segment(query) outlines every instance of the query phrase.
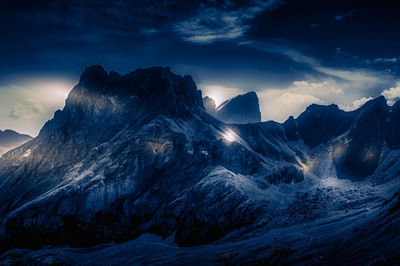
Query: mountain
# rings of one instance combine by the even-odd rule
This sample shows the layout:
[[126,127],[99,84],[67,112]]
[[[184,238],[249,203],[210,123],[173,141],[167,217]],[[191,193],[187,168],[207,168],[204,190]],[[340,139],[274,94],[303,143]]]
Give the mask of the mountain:
[[237,96],[231,99],[224,102],[220,105],[216,107],[215,101],[207,96],[203,98],[203,104],[207,112],[223,122],[228,123],[244,124],[251,123],[261,122],[261,114],[259,106],[258,98],[255,92],[250,92],[245,94]]
[[20,134],[12,130],[7,129],[3,131],[0,130],[0,156],[2,155],[6,152],[14,148],[23,144],[32,139],[33,138],[28,135],[22,134]]
[[[56,112],[53,118],[45,124],[36,138],[5,154],[0,161],[0,246],[3,254],[0,258],[1,263],[45,263],[78,264],[85,260],[102,264],[124,263],[129,264],[151,262],[159,264],[174,263],[186,264],[191,262],[205,264],[214,262],[245,263],[339,263],[346,258],[351,258],[348,263],[362,263],[376,258],[395,259],[393,251],[400,247],[399,236],[381,228],[396,228],[400,213],[397,205],[400,188],[400,154],[396,133],[400,125],[399,103],[389,107],[382,96],[370,101],[356,111],[344,112],[336,106],[311,105],[297,118],[290,117],[285,123],[267,122],[239,124],[225,124],[206,112],[201,94],[190,76],[175,75],[169,68],[155,67],[142,69],[123,75],[106,71],[100,66],[91,66],[83,72],[78,83],[69,94],[64,109]],[[341,258],[335,257],[340,246],[346,246]],[[380,233],[370,233],[373,227]],[[121,258],[114,256],[119,249]],[[38,253],[32,249],[42,248]]]

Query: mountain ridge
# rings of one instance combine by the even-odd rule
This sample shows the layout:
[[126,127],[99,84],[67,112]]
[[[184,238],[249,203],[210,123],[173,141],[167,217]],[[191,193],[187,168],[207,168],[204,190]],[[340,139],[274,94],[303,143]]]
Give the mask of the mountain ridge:
[[4,131],[0,130],[0,156],[1,156],[8,151],[18,146],[23,144],[32,139],[32,137],[28,135],[24,134],[21,134],[13,130],[9,129],[5,129]]
[[[96,66],[87,69],[69,95],[64,108],[56,112],[53,119],[46,123],[36,138],[4,155],[0,161],[0,191],[5,192],[0,194],[0,245],[3,250],[15,248],[38,248],[48,245],[92,246],[100,243],[128,241],[146,233],[152,233],[165,237],[173,235],[175,243],[181,246],[203,245],[223,238],[233,232],[263,227],[274,230],[282,227],[314,222],[352,204],[356,205],[385,197],[380,194],[369,196],[370,182],[385,184],[396,179],[396,171],[400,169],[394,134],[399,126],[398,103],[390,107],[380,98],[370,101],[354,112],[343,112],[336,105],[326,106],[312,105],[295,120],[292,116],[282,124],[273,121],[243,124],[226,124],[206,113],[200,92],[190,77],[174,75],[168,68],[139,69],[124,75],[113,72],[107,73],[102,67]],[[345,198],[353,190],[357,190],[358,182],[366,186],[353,198]],[[351,183],[346,186],[326,186],[332,184]],[[373,130],[364,130],[371,122],[374,126]],[[309,199],[311,193],[316,199]]]

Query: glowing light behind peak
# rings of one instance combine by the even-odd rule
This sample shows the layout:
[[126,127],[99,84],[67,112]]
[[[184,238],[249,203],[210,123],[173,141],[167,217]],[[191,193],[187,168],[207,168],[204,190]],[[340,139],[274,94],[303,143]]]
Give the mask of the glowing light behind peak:
[[211,98],[215,101],[216,105],[217,106],[224,102],[224,101],[232,98],[240,94],[242,94],[246,91],[236,88],[226,87],[218,85],[200,84],[199,88],[203,88],[202,89],[203,96],[207,96]]
[[44,77],[37,77],[31,77],[17,78],[9,82],[11,84],[0,87],[0,115],[1,129],[5,129],[9,128],[35,137],[46,121],[52,118],[55,111],[63,108],[66,99],[70,91],[74,86],[73,82],[64,78]]

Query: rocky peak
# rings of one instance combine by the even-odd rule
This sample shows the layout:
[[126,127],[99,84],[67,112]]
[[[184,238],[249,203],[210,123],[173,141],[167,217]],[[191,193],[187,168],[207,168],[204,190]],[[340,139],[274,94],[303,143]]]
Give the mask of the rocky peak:
[[376,110],[380,109],[381,110],[386,110],[388,107],[387,102],[385,97],[381,95],[382,96],[380,96],[369,101],[364,104],[360,109],[362,111],[373,108],[376,108]]
[[96,65],[87,68],[82,74],[78,85],[71,91],[66,102],[66,108],[72,107],[77,108],[90,109],[104,107],[102,112],[115,108],[110,105],[109,99],[104,98],[105,96],[114,98],[112,102],[115,106],[116,101],[120,103],[125,103],[129,102],[128,107],[132,107],[137,113],[140,108],[145,113],[151,114],[162,113],[168,116],[189,116],[198,111],[203,109],[201,93],[197,88],[193,80],[190,76],[183,76],[177,75],[171,72],[170,68],[164,67],[155,67],[144,69],[138,69],[133,72],[123,75],[113,71],[107,73],[102,66]]
[[203,102],[204,106],[207,112],[222,121],[226,123],[230,123],[243,124],[261,122],[261,114],[259,106],[258,98],[256,93],[252,91],[252,92],[237,96],[231,99],[224,102],[215,109],[215,101],[208,97],[204,97]]
[[108,82],[109,80],[109,76],[102,66],[98,65],[94,65],[94,66],[87,67],[83,73],[81,75],[79,83],[80,86],[88,89],[97,90],[101,90],[107,87]]
[[281,125],[283,125],[287,139],[290,141],[297,141],[301,138],[300,137],[298,133],[298,126],[297,122],[292,115]]
[[296,119],[298,126],[299,134],[307,145],[314,147],[326,142],[348,130],[353,120],[354,115],[350,112],[345,112],[339,109],[337,105],[333,104],[325,106],[323,105],[312,104]]

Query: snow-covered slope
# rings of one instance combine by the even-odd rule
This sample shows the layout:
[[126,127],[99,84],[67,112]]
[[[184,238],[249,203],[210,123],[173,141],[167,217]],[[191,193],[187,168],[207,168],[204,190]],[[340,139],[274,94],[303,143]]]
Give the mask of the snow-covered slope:
[[[295,120],[292,116],[284,123],[268,122],[244,124],[225,124],[207,113],[204,108],[201,93],[189,76],[177,76],[167,68],[139,69],[123,76],[115,72],[107,73],[100,65],[86,68],[79,82],[70,93],[63,110],[56,112],[53,119],[45,124],[38,137],[3,156],[0,162],[0,243],[3,250],[15,248],[37,248],[47,245],[93,246],[101,243],[129,241],[147,233],[153,233],[167,238],[180,246],[191,246],[210,243],[219,239],[221,247],[238,240],[238,245],[248,245],[254,236],[254,245],[261,247],[271,244],[274,234],[295,234],[296,229],[316,235],[320,224],[334,224],[327,230],[340,227],[335,221],[354,221],[354,226],[361,227],[368,225],[360,220],[366,218],[358,213],[362,209],[372,209],[364,213],[372,220],[380,218],[376,214],[386,210],[385,203],[400,187],[398,178],[400,166],[397,140],[395,135],[399,126],[398,103],[390,108],[383,97],[372,100],[354,112],[343,112],[336,105],[326,106],[312,105]],[[315,241],[322,241],[333,235],[308,240],[314,252],[327,254],[336,248],[334,244],[321,250]],[[269,238],[262,245],[260,234]],[[296,237],[288,237],[283,241],[300,240]],[[348,243],[355,240],[349,236]],[[260,252],[256,258],[263,258]]]

